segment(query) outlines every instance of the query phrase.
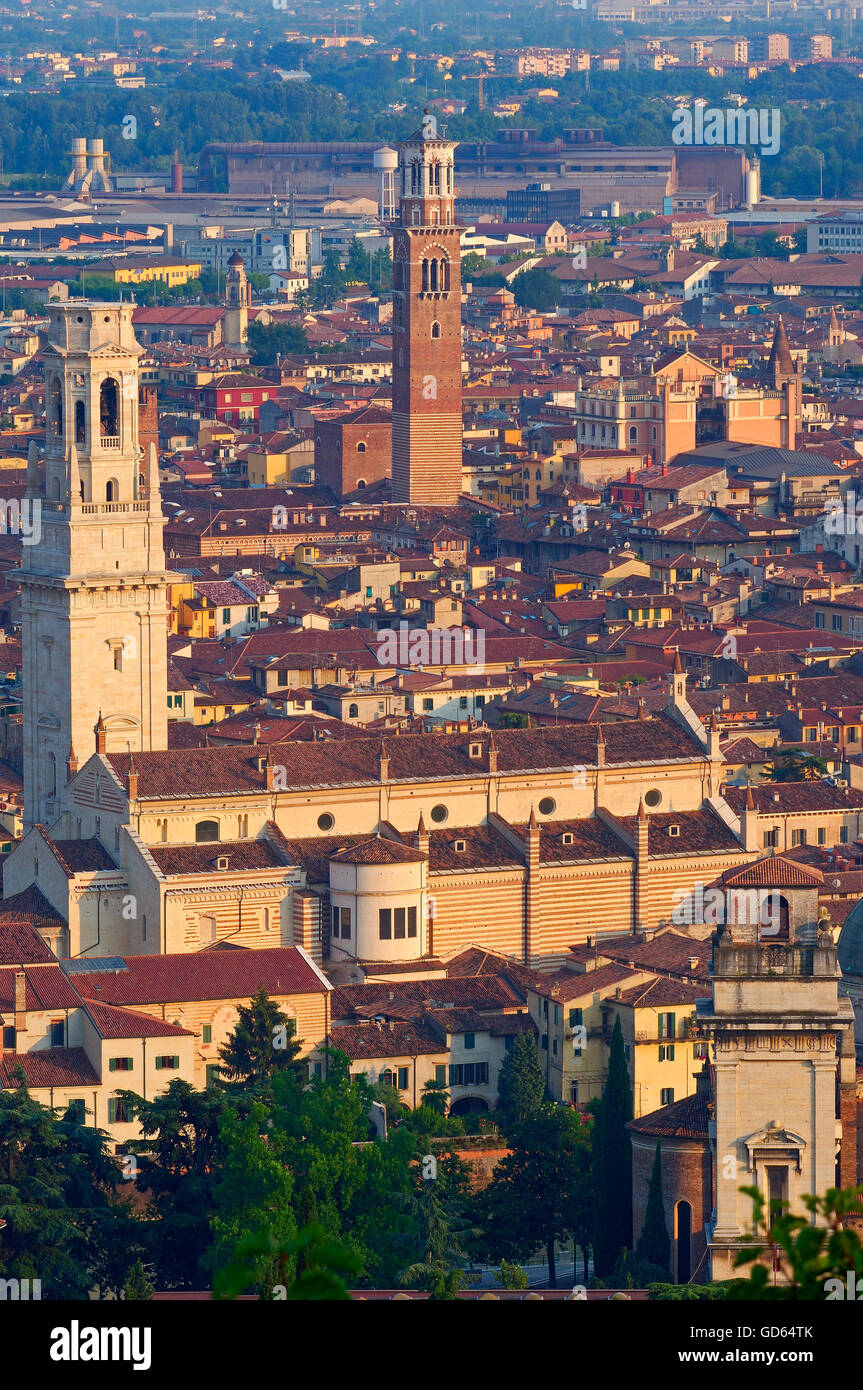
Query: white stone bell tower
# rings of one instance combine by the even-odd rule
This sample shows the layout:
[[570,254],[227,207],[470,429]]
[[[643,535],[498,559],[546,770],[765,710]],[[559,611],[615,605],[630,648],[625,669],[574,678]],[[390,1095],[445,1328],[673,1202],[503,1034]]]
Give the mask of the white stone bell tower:
[[244,262],[239,253],[235,251],[228,262],[225,289],[224,342],[227,347],[238,349],[246,347],[248,337],[248,283]]
[[40,487],[35,459],[28,468],[28,495],[41,515],[38,543],[23,543],[20,574],[23,652],[24,824],[53,823],[65,808],[64,791],[70,757],[82,763],[96,750],[95,727],[101,714],[107,751],[167,749],[167,582],[163,543],[163,523],[155,448],[145,461],[138,443],[138,360],[142,351],[132,331],[133,305],[76,300],[49,306],[49,341],[44,356],[46,391],[46,441],[44,491]]

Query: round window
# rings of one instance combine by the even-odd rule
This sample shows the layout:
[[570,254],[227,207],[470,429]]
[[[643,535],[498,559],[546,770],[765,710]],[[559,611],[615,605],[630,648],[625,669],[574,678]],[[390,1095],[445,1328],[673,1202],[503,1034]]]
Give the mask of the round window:
[[439,824],[445,822],[448,817],[448,808],[440,803],[432,808],[430,814],[432,821]]
[[317,824],[319,829],[323,831],[328,831],[332,829],[334,825],[334,818],[332,814],[328,813],[323,813],[318,817]]
[[542,815],[549,816],[553,814],[557,805],[555,800],[550,797],[545,797],[540,800],[538,804],[538,809]]
[[652,807],[658,806],[662,800],[662,795],[660,791],[656,789],[652,789],[646,793],[644,799],[646,805]]

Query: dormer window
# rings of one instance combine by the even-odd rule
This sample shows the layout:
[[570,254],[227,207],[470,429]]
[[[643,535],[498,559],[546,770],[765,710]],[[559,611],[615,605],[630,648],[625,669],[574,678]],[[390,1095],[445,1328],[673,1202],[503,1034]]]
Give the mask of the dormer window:
[[458,853],[463,853],[466,849],[466,841],[462,839],[458,839],[454,841],[454,850]]
[[482,757],[482,746],[481,742],[474,742],[470,744],[469,755],[472,759],[476,759]]
[[680,833],[680,826],[676,824],[668,826],[668,832],[671,837],[678,837]]
[[229,869],[229,860],[228,856],[220,856],[216,858],[215,865],[217,870],[223,871]]
[[574,842],[574,834],[571,832],[564,832],[561,837],[563,845],[572,845]]

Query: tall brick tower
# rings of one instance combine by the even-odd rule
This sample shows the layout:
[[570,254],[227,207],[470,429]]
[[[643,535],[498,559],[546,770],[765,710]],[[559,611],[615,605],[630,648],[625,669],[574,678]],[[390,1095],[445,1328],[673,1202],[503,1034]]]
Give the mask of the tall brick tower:
[[438,137],[435,119],[426,113],[421,130],[399,146],[398,188],[399,198],[398,221],[394,229],[393,396],[392,435],[392,500],[429,505],[454,505],[461,491],[462,425],[460,233],[454,221],[454,143]]

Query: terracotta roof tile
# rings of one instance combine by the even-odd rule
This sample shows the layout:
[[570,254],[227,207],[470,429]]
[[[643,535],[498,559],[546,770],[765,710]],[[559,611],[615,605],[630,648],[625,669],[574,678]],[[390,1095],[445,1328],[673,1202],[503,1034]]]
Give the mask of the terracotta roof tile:
[[0,1057],[0,1088],[11,1090],[17,1089],[22,1083],[17,1073],[19,1068],[24,1072],[24,1082],[29,1089],[85,1085],[90,1086],[99,1085],[99,1079],[83,1048],[48,1048],[24,1053],[5,1052]]
[[92,1000],[87,1000],[86,1008],[100,1035],[104,1039],[194,1036],[187,1030],[147,1014],[106,1004]]
[[216,999],[250,999],[262,984],[271,996],[325,992],[327,986],[295,947],[270,949],[123,957],[126,969],[113,973],[99,971],[75,973],[75,983],[82,996],[117,1005],[142,1005]]
[[660,1137],[675,1137],[708,1140],[710,1115],[707,1096],[697,1093],[627,1123],[626,1127],[633,1132]]
[[446,1042],[428,1027],[414,1022],[395,1022],[391,1025],[370,1022],[334,1027],[331,1033],[331,1044],[347,1053],[352,1062],[363,1059],[407,1057],[419,1055],[443,1055],[447,1051]]

